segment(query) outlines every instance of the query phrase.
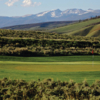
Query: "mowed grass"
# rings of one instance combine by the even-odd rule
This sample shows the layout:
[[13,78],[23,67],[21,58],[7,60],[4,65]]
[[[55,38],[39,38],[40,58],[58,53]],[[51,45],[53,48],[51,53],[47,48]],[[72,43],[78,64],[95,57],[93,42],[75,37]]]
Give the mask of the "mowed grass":
[[17,64],[19,63],[15,64],[5,63],[0,64],[0,78],[6,77],[12,79],[23,79],[27,81],[42,79],[41,80],[48,78],[53,78],[54,80],[69,81],[71,79],[75,81],[76,82],[80,82],[84,80],[85,79],[87,79],[88,83],[91,84],[96,80],[100,80],[100,64],[96,64],[96,63],[95,61],[93,65],[92,63],[87,65],[87,64],[60,64],[56,65],[58,64],[53,65],[55,64],[47,64],[43,65],[35,64]]
[[38,64],[27,64],[29,63],[25,64],[21,64],[19,63],[18,65],[18,62],[14,64],[13,62],[13,64],[8,62],[6,64],[4,63],[0,64],[0,69],[16,70],[22,71],[37,72],[74,72],[89,71],[100,71],[100,63],[96,62],[90,64],[90,62],[86,64],[85,61],[83,64],[79,63],[78,65],[78,63],[74,63],[74,62],[71,64],[72,63],[68,64],[63,62],[61,65],[58,61],[58,65],[57,62],[55,64],[51,62],[51,65],[50,63],[46,64],[48,63],[40,64],[36,63]]
[[85,55],[82,55],[84,56],[55,56],[51,57],[53,56],[49,57],[24,57],[10,56],[0,56],[0,61],[14,61],[27,62],[72,62],[85,61],[92,61],[92,60],[96,61],[100,61],[100,55],[94,55],[94,60],[92,55],[87,55],[89,56]]
[[[38,79],[43,80],[43,79],[52,78],[57,81],[58,80],[65,81],[69,81],[71,79],[75,81],[76,82],[82,82],[85,78],[89,84],[91,84],[96,80],[100,80],[100,71],[89,71],[75,72],[76,71],[72,72],[38,72],[26,71],[16,70],[12,68],[12,69],[9,69],[10,68],[11,68],[12,64],[11,66],[10,64],[8,69],[3,69],[0,68],[0,78],[6,77],[12,79],[22,79],[28,81],[36,80],[37,81]],[[15,66],[17,65],[13,65],[13,67]]]
[[21,66],[23,65],[19,66],[18,65],[15,69],[23,71],[39,72],[75,72],[88,71],[100,71],[100,65],[29,65],[31,66],[27,65]]
[[75,81],[76,82],[80,82],[84,80],[86,78],[90,85],[91,84],[96,80],[100,80],[100,56],[94,56],[94,62],[91,61],[93,60],[92,55],[90,56],[70,56],[52,57],[20,57],[2,56],[0,58],[0,78],[7,77],[7,78],[16,79],[23,79],[27,81],[36,80],[41,79],[42,80],[46,78],[53,78],[55,80],[69,81],[71,79]]

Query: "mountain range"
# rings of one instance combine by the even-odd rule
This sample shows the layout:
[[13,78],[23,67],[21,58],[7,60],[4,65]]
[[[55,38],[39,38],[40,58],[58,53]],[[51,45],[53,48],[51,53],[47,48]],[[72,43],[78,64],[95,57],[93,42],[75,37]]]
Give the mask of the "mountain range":
[[59,9],[54,9],[56,10],[45,11],[37,14],[33,14],[21,16],[16,16],[10,17],[4,16],[0,16],[0,28],[6,27],[9,26],[20,25],[27,24],[38,23],[45,22],[60,21],[69,21],[82,20],[93,17],[98,16],[100,16],[100,10],[96,10],[90,9],[86,10],[78,9],[68,9],[64,11],[62,11]]

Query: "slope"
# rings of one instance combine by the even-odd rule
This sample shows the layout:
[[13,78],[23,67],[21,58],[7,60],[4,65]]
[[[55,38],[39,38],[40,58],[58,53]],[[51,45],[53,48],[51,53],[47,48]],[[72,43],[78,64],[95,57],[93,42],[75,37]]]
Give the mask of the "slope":
[[100,36],[100,24],[95,24],[97,25],[92,25],[81,29],[70,33],[70,35],[79,36],[84,36],[91,37],[95,37]]
[[42,23],[30,24],[18,25],[6,27],[5,27],[1,29],[6,29],[19,30],[36,30],[43,31],[48,29],[52,29],[58,27],[64,26],[74,22],[76,21],[55,21],[53,22],[46,22]]
[[[60,27],[49,30],[49,32],[54,32],[62,34],[72,35],[76,35],[85,36],[90,36],[88,35],[87,34],[89,33],[90,35],[90,32],[91,34],[95,34],[92,36],[98,36],[99,34],[98,33],[99,25],[98,25],[100,21],[100,18],[95,18],[97,19],[85,20],[80,22],[72,23],[72,24]],[[92,32],[94,32],[93,30],[94,30],[95,30],[96,27],[96,32],[96,33],[91,33]],[[94,29],[92,30],[92,29],[93,27]],[[98,26],[95,26],[96,25]]]

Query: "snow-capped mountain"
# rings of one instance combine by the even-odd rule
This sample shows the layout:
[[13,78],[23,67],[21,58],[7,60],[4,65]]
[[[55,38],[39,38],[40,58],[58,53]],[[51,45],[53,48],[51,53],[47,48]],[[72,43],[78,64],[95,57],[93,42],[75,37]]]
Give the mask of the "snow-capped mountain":
[[89,9],[85,11],[86,10],[78,9],[68,9],[64,11],[62,11],[58,9],[54,10],[47,11],[37,14],[37,17],[39,17],[43,16],[48,15],[52,17],[60,17],[64,15],[68,15],[72,14],[81,15],[92,12],[95,12],[96,10]]
[[38,17],[45,16],[45,15],[53,17],[60,17],[62,11],[58,9],[54,10],[52,10],[43,12],[36,15]]
[[72,14],[79,14],[77,15],[84,13],[85,11],[81,9],[68,9],[64,11],[63,10],[62,14],[67,14],[65,15]]
[[86,19],[91,17],[100,16],[100,10],[96,10],[90,9],[86,10],[78,9],[68,9],[64,11],[62,11],[59,9],[54,9],[56,10],[51,10],[42,12],[37,14],[30,14],[22,16],[5,17],[1,16],[0,19],[0,27],[3,27],[17,25],[27,24],[36,23],[44,22],[55,21],[67,21],[71,20],[69,21],[77,20],[81,20]]

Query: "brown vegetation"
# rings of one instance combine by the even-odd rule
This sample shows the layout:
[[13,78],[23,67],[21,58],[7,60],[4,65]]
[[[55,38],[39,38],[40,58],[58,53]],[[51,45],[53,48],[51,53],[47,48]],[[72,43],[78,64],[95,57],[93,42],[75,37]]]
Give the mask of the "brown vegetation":
[[63,82],[59,80],[57,81],[53,81],[53,79],[46,79],[42,81],[39,80],[37,81],[26,82],[25,80],[13,80],[5,78],[1,80],[0,81],[0,100],[100,100],[100,81],[97,81],[90,86],[89,85],[85,79],[83,82],[79,83],[77,83],[72,80],[71,80],[68,82],[65,81]]
[[0,33],[0,37],[1,35],[0,42],[0,55],[8,55],[25,56],[49,56],[58,55],[84,55],[82,54],[88,55],[92,54],[92,49],[94,49],[94,54],[100,54],[100,38],[98,37],[82,37],[70,36],[54,33],[37,32],[33,31],[25,31],[3,30],[1,28]]

